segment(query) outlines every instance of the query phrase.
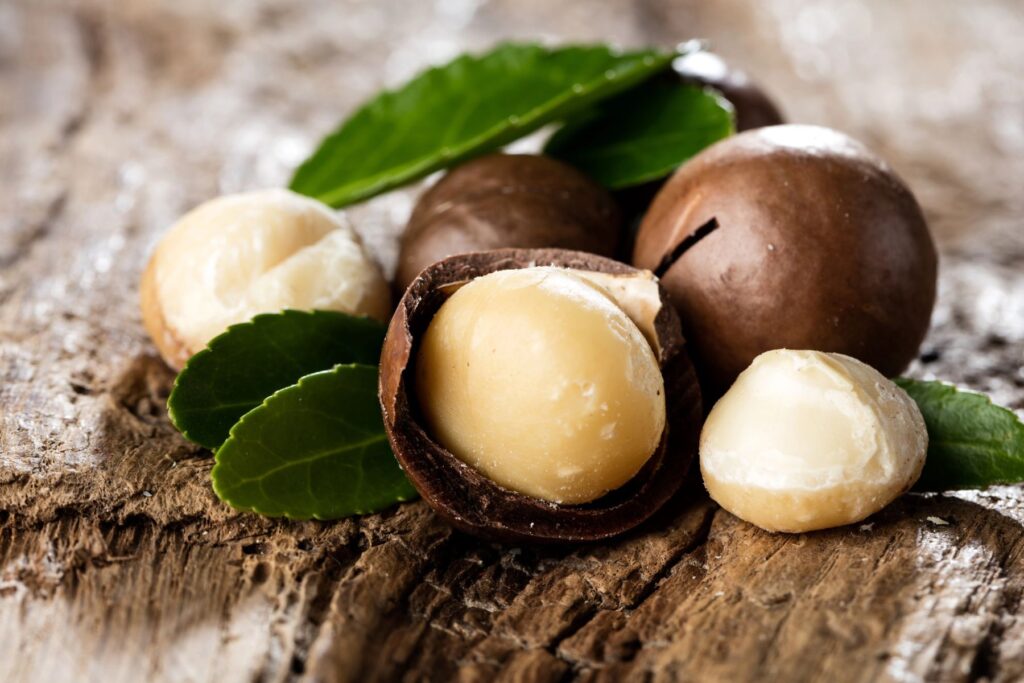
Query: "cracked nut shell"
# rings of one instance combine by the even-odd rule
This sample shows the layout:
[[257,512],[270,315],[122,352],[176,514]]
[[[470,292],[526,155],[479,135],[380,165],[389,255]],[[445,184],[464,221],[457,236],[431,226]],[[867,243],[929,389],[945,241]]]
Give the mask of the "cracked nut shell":
[[623,486],[590,503],[575,506],[552,503],[503,488],[447,451],[430,436],[416,403],[414,362],[419,340],[451,290],[479,276],[498,271],[536,266],[554,266],[614,276],[637,276],[650,278],[650,274],[605,258],[581,252],[553,249],[507,249],[453,256],[429,267],[414,280],[399,303],[384,342],[380,370],[380,394],[386,430],[395,454],[413,484],[433,509],[460,530],[489,539],[514,542],[570,542],[593,541],[623,533],[647,519],[679,489],[695,456],[703,414],[698,383],[676,315],[659,285],[659,303],[653,324],[666,394],[666,425],[658,447],[636,476]]
[[502,248],[557,248],[581,250],[602,255],[613,255],[621,239],[622,217],[614,199],[607,190],[578,170],[560,161],[540,155],[491,154],[467,162],[450,171],[418,200],[402,238],[395,280],[396,290],[403,291],[424,268],[451,255]]
[[691,344],[706,401],[718,397],[761,352],[781,348],[837,352],[859,359],[892,378],[915,357],[929,324],[936,290],[937,256],[925,219],[912,193],[886,163],[845,134],[818,126],[786,125],[751,130],[713,145],[682,166],[660,192],[640,228],[632,260],[635,266],[654,270],[671,296]]

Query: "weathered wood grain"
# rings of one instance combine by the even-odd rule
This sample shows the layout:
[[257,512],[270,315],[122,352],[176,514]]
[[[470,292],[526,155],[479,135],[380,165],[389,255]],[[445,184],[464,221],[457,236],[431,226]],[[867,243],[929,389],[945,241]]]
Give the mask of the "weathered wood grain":
[[[714,508],[696,483],[641,530],[613,543],[577,548],[501,547],[451,532],[421,503],[338,523],[289,523],[236,514],[215,500],[207,483],[211,456],[182,440],[167,423],[163,406],[172,377],[143,335],[137,310],[137,279],[156,237],[181,212],[216,193],[280,184],[321,133],[364,97],[466,47],[483,47],[504,36],[606,39],[633,44],[706,36],[765,81],[791,118],[842,127],[880,149],[916,188],[943,246],[941,294],[934,329],[912,373],[959,381],[1024,410],[1024,194],[1024,13],[1013,0],[957,3],[752,2],[478,0],[208,3],[201,0],[3,0],[0,17],[0,681],[742,680],[1024,680],[1024,490],[1018,487],[903,499],[862,526],[799,536],[767,535]],[[412,193],[398,193],[349,212],[379,257],[389,265]]]

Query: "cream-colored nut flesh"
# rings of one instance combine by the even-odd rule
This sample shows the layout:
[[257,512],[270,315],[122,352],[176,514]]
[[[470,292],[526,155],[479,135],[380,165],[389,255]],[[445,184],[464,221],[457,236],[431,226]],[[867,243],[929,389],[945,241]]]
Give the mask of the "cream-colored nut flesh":
[[147,329],[170,366],[180,367],[188,358],[231,325],[251,319],[254,315],[288,308],[336,310],[386,320],[390,312],[390,291],[381,271],[364,250],[356,233],[325,205],[281,188],[226,196],[206,202],[184,216],[163,237],[151,259],[142,283],[142,310]]
[[564,268],[536,267],[485,274],[460,288],[441,306],[423,335],[415,366],[416,397],[435,439],[454,455],[500,485],[536,498],[569,505],[592,501],[630,481],[657,448],[665,425],[665,400],[662,374],[653,350],[638,327],[603,287]]
[[760,354],[716,404],[707,419],[700,438],[700,465],[705,484],[712,498],[738,517],[770,531],[802,532],[854,523],[876,512],[910,488],[921,474],[929,441],[918,405],[901,389],[868,365],[845,355],[812,351],[775,350]]

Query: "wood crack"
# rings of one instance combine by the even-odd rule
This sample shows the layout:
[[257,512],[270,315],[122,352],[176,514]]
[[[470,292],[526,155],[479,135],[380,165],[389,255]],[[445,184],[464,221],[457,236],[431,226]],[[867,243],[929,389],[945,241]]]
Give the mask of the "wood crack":
[[[15,244],[4,253],[0,253],[0,268],[8,268],[28,254],[35,244],[45,239],[50,232],[53,226],[63,213],[67,203],[67,191],[65,190],[54,197],[47,206],[43,216],[16,237]],[[0,298],[0,305],[4,303],[4,298]]]
[[108,86],[107,74],[110,61],[108,48],[109,36],[103,21],[92,11],[80,9],[72,15],[79,46],[87,72],[87,84],[86,93],[78,109],[65,123],[61,130],[61,147],[66,150],[85,127],[93,113],[96,103],[96,99]]
[[[544,649],[556,657],[570,665],[570,673],[577,674],[583,669],[601,667],[601,662],[589,659],[577,659],[562,650],[561,645],[591,625],[597,616],[605,612],[629,613],[641,605],[655,594],[664,580],[676,571],[678,567],[696,554],[702,552],[710,536],[715,516],[721,512],[716,506],[709,506],[705,511],[696,532],[688,543],[681,545],[655,573],[644,582],[633,600],[612,610],[602,609],[598,607],[584,612],[570,623]],[[630,662],[635,658],[636,649],[631,654],[619,659],[623,662]]]

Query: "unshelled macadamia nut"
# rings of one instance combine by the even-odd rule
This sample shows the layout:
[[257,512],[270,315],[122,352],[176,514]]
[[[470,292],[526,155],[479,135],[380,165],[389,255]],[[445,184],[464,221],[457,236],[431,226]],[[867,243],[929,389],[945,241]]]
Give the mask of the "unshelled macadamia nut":
[[289,308],[334,310],[386,320],[390,313],[390,290],[380,270],[364,250],[356,233],[325,205],[281,188],[226,196],[206,202],[182,217],[161,240],[144,273],[141,290],[143,319],[147,330],[168,364],[179,369],[189,357],[232,324],[246,321],[257,314]]
[[815,126],[785,124],[748,131],[713,144],[683,165],[659,193],[643,221],[635,244],[633,265],[655,271],[671,297],[689,338],[705,397],[715,399],[759,353],[778,348],[812,349],[852,355],[890,377],[897,375],[914,359],[928,328],[936,292],[937,256],[923,213],[910,190],[885,162],[844,133]]
[[424,268],[451,255],[509,247],[574,249],[602,255],[613,255],[619,243],[622,224],[621,214],[610,192],[574,167],[550,157],[526,154],[491,154],[468,161],[452,169],[419,198],[402,238],[395,277],[396,288],[403,291]]
[[[697,378],[676,313],[653,274],[595,254],[558,249],[504,249],[454,255],[425,268],[404,292],[393,315],[382,347],[379,382],[383,421],[393,453],[425,502],[455,527],[482,538],[515,543],[589,542],[613,537],[636,527],[662,507],[680,488],[695,456],[704,415]],[[559,503],[504,486],[442,445],[425,412],[449,410],[434,405],[443,400],[461,404],[469,413],[455,418],[471,430],[522,429],[511,437],[526,448],[524,458],[498,449],[497,455],[512,462],[532,462],[539,451],[533,442],[568,443],[567,482],[556,469],[563,450],[552,450],[538,469],[551,497],[565,500],[598,497],[583,504]],[[433,355],[442,372],[456,373],[455,363],[478,365],[512,385],[482,383],[481,393],[449,386],[450,398],[442,398],[437,381],[423,390],[418,385],[421,374],[429,384],[431,372],[419,363],[428,329],[436,322],[443,332],[439,311],[447,305],[464,320],[454,296],[476,297],[469,288],[474,282],[486,292],[490,275],[523,270],[534,272],[525,276],[526,290],[562,284],[555,292],[506,291],[507,312],[495,297],[481,327],[483,345],[475,349],[472,337],[452,340],[461,357],[438,358],[428,349],[422,353],[424,360]],[[623,444],[626,458],[644,462],[628,481],[600,496],[627,474],[605,469],[603,459],[582,452],[567,436],[541,433],[558,427],[561,420],[573,426],[578,438],[600,441],[597,452],[616,452],[600,436],[615,441],[633,433],[638,443]],[[608,297],[639,331],[657,361],[664,405],[658,400],[658,379],[651,379],[646,350],[631,327],[607,302]],[[603,359],[602,367],[590,367],[592,337],[586,335],[598,318],[604,320],[596,333],[597,344],[619,355]],[[494,329],[500,331],[499,348],[513,361],[504,371],[486,352],[486,344]],[[535,297],[538,314],[565,306],[571,313],[568,324],[536,317],[525,302]],[[574,481],[572,469],[585,462],[595,462],[604,482]],[[648,410],[636,420],[628,419],[636,407],[618,405],[623,395],[634,396]],[[664,426],[652,453],[639,446],[657,426],[664,412]],[[543,286],[537,282],[536,268],[556,269]],[[528,344],[541,343],[536,361]],[[638,361],[623,373],[626,358]],[[581,358],[571,358],[569,348],[574,346]],[[568,373],[575,366],[582,374],[575,378]],[[641,391],[643,382],[656,385]],[[498,439],[483,435],[490,444]]]
[[916,404],[904,391],[866,364],[845,355],[812,351],[774,350],[759,355],[718,402],[707,418],[700,440],[700,462],[705,484],[712,498],[738,517],[770,531],[802,532],[854,523],[876,512],[910,488],[922,473],[928,442],[924,421]]
[[640,329],[602,286],[565,268],[535,267],[490,273],[465,284],[442,305],[427,329],[416,357],[416,389],[419,405],[435,438],[453,454],[500,485],[529,496],[563,504],[578,504],[594,500],[632,479],[658,447],[666,421],[665,393],[661,369],[652,347]]

